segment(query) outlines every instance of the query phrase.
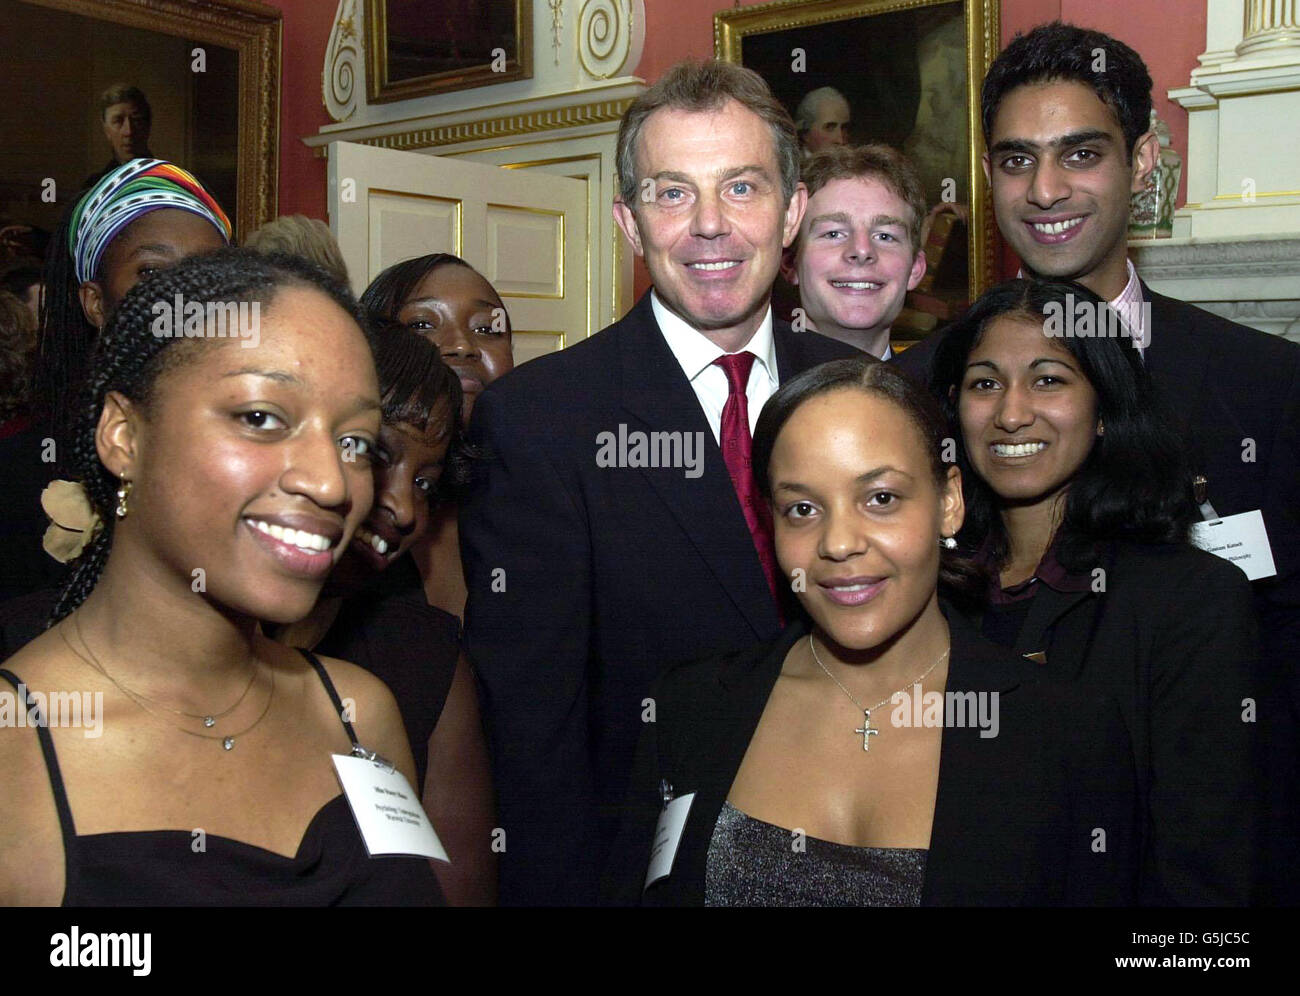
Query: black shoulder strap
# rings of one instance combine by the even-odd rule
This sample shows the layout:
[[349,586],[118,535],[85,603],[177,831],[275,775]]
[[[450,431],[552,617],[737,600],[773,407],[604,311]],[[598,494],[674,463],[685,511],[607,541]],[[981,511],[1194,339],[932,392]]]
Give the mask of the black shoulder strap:
[[76,835],[75,826],[46,717],[41,714],[35,699],[21,680],[9,670],[0,668],[0,678],[7,680],[24,700],[24,706],[28,713],[29,724],[36,727],[39,742],[43,754],[60,823],[66,854]]
[[303,655],[316,671],[322,682],[332,702],[350,740],[354,748],[360,747],[359,742],[352,724],[348,718],[342,702],[325,668],[318,658],[310,650],[298,648]]

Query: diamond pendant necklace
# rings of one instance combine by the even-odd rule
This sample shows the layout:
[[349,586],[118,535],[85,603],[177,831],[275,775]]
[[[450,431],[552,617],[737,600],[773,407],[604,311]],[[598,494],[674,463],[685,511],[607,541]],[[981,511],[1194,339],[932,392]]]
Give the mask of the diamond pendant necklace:
[[[175,715],[202,721],[205,728],[214,728],[218,719],[231,713],[243,702],[256,680],[257,670],[254,664],[249,681],[236,701],[223,711],[204,714],[194,714],[173,708],[128,688],[108,673],[82,635],[75,612],[72,617],[73,627],[79,641],[85,649],[85,654],[78,650],[67,637],[62,623],[57,627],[61,638],[71,651],[90,667],[111,683],[142,709],[157,718],[164,718],[149,706],[149,702]],[[270,689],[266,704],[256,720],[245,729],[229,735],[218,734],[210,735],[172,724],[180,732],[203,739],[220,740],[224,750],[229,751],[235,746],[236,738],[249,732],[258,725],[269,711],[275,690],[275,674],[272,668],[270,679]]]
[[879,729],[870,726],[870,712],[889,702],[896,695],[904,691],[911,685],[920,683],[950,654],[950,647],[938,659],[917,678],[907,683],[900,689],[868,708],[864,708],[857,699],[824,664],[818,655],[812,633],[809,633],[809,645],[814,660],[818,665],[844,693],[864,715],[863,726],[853,731],[863,737],[863,751],[869,751],[869,737],[879,733]]

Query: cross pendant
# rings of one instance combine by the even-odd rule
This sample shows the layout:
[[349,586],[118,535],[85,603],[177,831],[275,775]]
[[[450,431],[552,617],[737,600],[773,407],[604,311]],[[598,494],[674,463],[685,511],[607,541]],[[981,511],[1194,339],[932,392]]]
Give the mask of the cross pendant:
[[870,726],[870,710],[864,710],[864,722],[862,727],[853,732],[863,735],[863,747],[864,751],[869,751],[869,737],[873,735],[878,735],[879,730]]

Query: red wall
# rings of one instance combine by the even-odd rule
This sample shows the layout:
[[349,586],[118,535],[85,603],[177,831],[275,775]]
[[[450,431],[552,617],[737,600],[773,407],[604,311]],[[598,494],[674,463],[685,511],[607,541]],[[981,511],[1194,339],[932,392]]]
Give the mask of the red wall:
[[327,176],[326,160],[314,157],[313,150],[302,144],[301,138],[313,134],[330,121],[323,104],[321,79],[325,53],[337,4],[332,0],[263,0],[270,5],[280,8],[283,15],[281,64],[280,157],[278,208],[280,215],[297,214],[327,220],[326,194]]
[[[1004,45],[1014,34],[1055,18],[1104,31],[1132,46],[1143,57],[1152,75],[1155,107],[1170,128],[1174,147],[1186,158],[1187,112],[1166,98],[1168,88],[1186,85],[1204,45],[1206,21],[1205,4],[1194,0],[1015,0],[1002,0],[1001,26]],[[329,119],[322,104],[321,79],[324,55],[336,6],[335,0],[265,0],[283,11],[279,209],[281,214],[299,213],[326,219],[326,163],[300,142],[302,137],[315,134]],[[679,58],[711,56],[713,49],[713,14],[737,5],[729,0],[646,0],[646,43],[636,74],[651,81]],[[1185,201],[1186,173],[1184,169],[1177,203]]]

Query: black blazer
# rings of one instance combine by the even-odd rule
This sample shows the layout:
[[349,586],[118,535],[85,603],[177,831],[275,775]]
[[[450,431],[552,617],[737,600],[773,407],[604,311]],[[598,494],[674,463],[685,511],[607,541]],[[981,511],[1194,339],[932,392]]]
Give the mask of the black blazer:
[[[984,740],[976,728],[944,728],[933,826],[922,894],[922,905],[1130,905],[1136,896],[1138,851],[1135,782],[1128,747],[1113,703],[1091,702],[1086,710],[1070,710],[1053,689],[1034,680],[1030,664],[985,641],[961,615],[945,607],[952,639],[947,691],[998,692],[999,735]],[[809,631],[801,619],[776,638],[739,653],[712,657],[668,669],[655,688],[656,722],[644,724],[628,798],[627,815],[604,876],[602,899],[614,904],[703,905],[708,851],[716,822],[790,648]],[[671,874],[643,892],[653,834],[661,807],[660,779],[670,782],[677,796],[695,793]]]
[[[1260,811],[1267,776],[1260,741],[1283,742],[1270,734],[1285,715],[1285,706],[1263,691],[1249,585],[1239,568],[1215,556],[1185,545],[1111,544],[1099,560],[1104,591],[1061,592],[1040,584],[1013,650],[1038,657],[1040,677],[1065,688],[1080,706],[1098,696],[1118,702],[1133,756],[1144,820],[1141,902],[1145,905],[1244,905],[1258,899],[1262,848],[1266,842]],[[1275,820],[1267,830],[1278,847],[1291,837],[1294,828]],[[1253,721],[1243,721],[1247,699],[1255,704]],[[1269,875],[1289,874],[1289,870],[1273,868]]]
[[[745,647],[780,632],[779,617],[718,445],[692,389],[656,324],[648,293],[625,318],[587,340],[523,365],[490,386],[477,401],[469,436],[489,454],[460,510],[460,538],[467,585],[466,649],[481,681],[506,846],[500,868],[500,900],[511,905],[594,902],[601,854],[615,834],[646,692],[664,662]],[[689,478],[683,468],[603,467],[597,465],[598,436],[622,431],[687,433],[703,442],[701,473]],[[825,361],[862,354],[848,345],[810,333],[797,333],[775,321],[774,340],[780,381]]]
[[[1300,717],[1300,345],[1238,324],[1188,304],[1154,292],[1143,284],[1142,293],[1151,306],[1151,324],[1144,362],[1164,400],[1180,422],[1196,472],[1208,479],[1208,498],[1220,517],[1261,509],[1277,569],[1277,578],[1252,583],[1263,657],[1276,671],[1268,677],[1289,694],[1296,717]],[[896,357],[899,367],[928,384],[931,358],[942,335],[941,330]]]

